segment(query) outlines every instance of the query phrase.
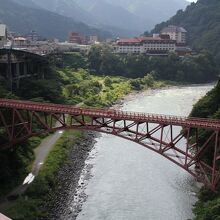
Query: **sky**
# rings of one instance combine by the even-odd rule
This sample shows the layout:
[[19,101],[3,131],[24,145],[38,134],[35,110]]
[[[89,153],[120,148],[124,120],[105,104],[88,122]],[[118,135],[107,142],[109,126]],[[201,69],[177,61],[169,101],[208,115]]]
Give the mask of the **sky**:
[[196,2],[198,0],[188,0],[186,1],[192,2]]

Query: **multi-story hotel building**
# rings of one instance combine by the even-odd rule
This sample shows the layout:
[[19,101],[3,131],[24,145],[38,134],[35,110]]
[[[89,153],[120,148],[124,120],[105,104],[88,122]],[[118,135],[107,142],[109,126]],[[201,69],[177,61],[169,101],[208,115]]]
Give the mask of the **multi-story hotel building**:
[[160,55],[166,55],[171,52],[175,52],[181,56],[191,53],[191,49],[186,45],[186,31],[184,28],[175,26],[168,26],[161,31],[161,34],[155,34],[154,33],[152,37],[139,37],[127,39],[121,39],[117,40],[114,46],[114,52],[120,54],[129,54],[127,53],[135,54],[139,54]]
[[114,52],[116,53],[125,54],[129,53],[136,54],[154,54],[165,55],[169,52],[175,51],[175,47],[176,41],[170,39],[169,36],[165,35],[163,36],[155,35],[152,37],[140,37],[129,39],[121,39],[117,41],[115,46],[114,47]]
[[162,35],[169,35],[170,37],[170,39],[175,40],[177,43],[186,44],[186,35],[187,31],[182,27],[175,26],[173,25],[169,25],[169,26],[162,29],[161,32]]

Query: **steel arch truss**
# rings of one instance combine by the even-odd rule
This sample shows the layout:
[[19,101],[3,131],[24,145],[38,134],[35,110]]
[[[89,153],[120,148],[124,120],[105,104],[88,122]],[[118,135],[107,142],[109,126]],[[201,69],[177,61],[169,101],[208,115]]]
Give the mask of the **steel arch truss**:
[[[220,179],[220,156],[219,129],[208,128],[208,137],[205,141],[201,136],[199,130],[202,127],[190,126],[187,121],[185,125],[174,123],[161,120],[154,121],[148,120],[144,117],[123,117],[118,114],[100,114],[82,113],[82,111],[70,112],[69,113],[61,110],[57,111],[51,111],[45,107],[44,110],[33,110],[22,108],[8,107],[0,108],[0,150],[11,148],[17,144],[22,142],[30,137],[45,133],[53,132],[58,130],[75,129],[91,130],[114,135],[132,141],[158,153],[182,168],[188,172],[201,182],[214,191]],[[208,162],[204,157],[207,151],[214,153]]]

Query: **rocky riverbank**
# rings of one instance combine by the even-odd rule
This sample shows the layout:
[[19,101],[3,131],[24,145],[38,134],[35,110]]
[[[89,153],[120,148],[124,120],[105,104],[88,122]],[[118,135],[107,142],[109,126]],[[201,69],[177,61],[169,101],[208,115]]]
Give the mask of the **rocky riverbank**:
[[69,153],[67,161],[63,167],[59,170],[58,177],[58,184],[55,191],[51,195],[51,196],[48,200],[47,204],[50,211],[47,219],[53,220],[57,219],[67,220],[71,219],[72,220],[76,219],[77,215],[81,210],[82,203],[85,201],[86,197],[82,189],[86,181],[81,181],[80,178],[83,172],[84,180],[89,179],[89,167],[86,167],[85,162],[89,155],[95,143],[95,138],[98,135],[94,132],[86,132],[85,137],[80,143],[76,143],[72,148]]
[[[57,219],[68,220],[75,220],[82,208],[83,204],[87,198],[87,195],[85,194],[85,190],[87,183],[91,177],[91,173],[92,164],[88,161],[90,161],[90,157],[93,158],[96,151],[92,152],[93,147],[96,142],[95,138],[101,135],[94,132],[86,132],[85,138],[81,142],[74,145],[70,152],[68,157],[67,162],[60,170],[58,174],[58,185],[55,191],[49,199],[49,200],[54,202],[48,202],[48,206],[51,211],[47,219],[53,220]],[[134,99],[140,93],[136,92],[132,92],[132,93],[124,97],[116,102],[113,107],[117,109],[120,109],[124,102],[130,101]],[[144,92],[145,95],[154,92],[151,89]]]
[[[88,196],[87,201],[83,204],[83,208],[77,218],[81,220],[96,219],[121,219],[159,219],[163,218],[168,219],[191,219],[193,216],[191,209],[196,200],[195,193],[195,182],[194,178],[168,161],[161,158],[153,152],[143,149],[135,148],[133,143],[124,141],[113,136],[102,135],[102,137],[98,138],[94,148],[98,153],[91,163],[95,165],[91,172],[93,176],[85,191]],[[202,85],[204,86],[181,86],[157,90],[151,90],[130,96],[127,96],[122,102],[118,102],[117,108],[129,111],[151,112],[163,114],[188,115],[193,104],[210,89],[210,86]],[[160,207],[159,211],[155,209],[155,205]],[[173,209],[173,212],[166,211]],[[167,203],[168,200],[173,202]],[[182,144],[186,143],[183,140]],[[147,206],[147,209],[142,208]]]

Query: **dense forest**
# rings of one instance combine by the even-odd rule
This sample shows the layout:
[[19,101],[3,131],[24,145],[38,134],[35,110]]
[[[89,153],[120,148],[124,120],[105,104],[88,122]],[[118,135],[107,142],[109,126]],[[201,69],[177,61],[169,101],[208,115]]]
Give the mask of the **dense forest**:
[[152,33],[160,33],[161,29],[168,25],[176,25],[184,27],[188,32],[187,34],[188,42],[192,48],[197,50],[206,49],[213,53],[218,61],[220,60],[220,38],[219,40],[220,32],[220,0],[198,0],[197,3],[193,3],[187,7],[185,11],[181,10],[178,11],[175,16],[174,16],[167,21],[157,25],[155,27],[152,31]]
[[[199,196],[199,200],[196,204],[194,208],[194,212],[196,215],[196,220],[215,220],[220,219],[220,185],[218,185],[218,193],[216,193],[212,192],[204,187],[200,190]],[[204,97],[197,102],[192,111],[191,114],[192,117],[198,117],[209,118],[220,119],[220,82],[218,82],[218,83],[214,89],[212,90]],[[205,159],[209,160],[210,156],[213,155],[213,151],[208,151],[205,156],[206,157]],[[208,136],[207,132],[201,131],[204,137],[204,138]],[[217,165],[220,166],[220,164]]]
[[139,77],[143,77],[146,73],[150,73],[155,79],[160,80],[167,80],[179,82],[184,83],[200,83],[209,82],[217,79],[219,72],[217,65],[212,55],[208,51],[203,51],[197,55],[181,57],[177,56],[175,53],[171,53],[166,57],[153,56],[139,55],[132,55],[130,54],[122,56],[117,55],[111,52],[111,49],[107,46],[94,46],[90,51],[88,55],[88,67],[93,73],[100,75],[104,74],[113,75],[120,75],[133,78]]

